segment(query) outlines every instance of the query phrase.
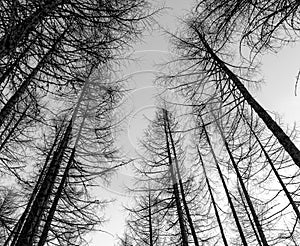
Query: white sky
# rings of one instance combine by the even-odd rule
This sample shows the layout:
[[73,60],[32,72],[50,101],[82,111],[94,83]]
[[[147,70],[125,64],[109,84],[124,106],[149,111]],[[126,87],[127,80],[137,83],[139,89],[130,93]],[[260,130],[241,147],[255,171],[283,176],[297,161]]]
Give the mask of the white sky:
[[[156,69],[154,64],[162,61],[168,54],[168,40],[157,31],[153,31],[151,35],[144,38],[144,43],[136,45],[136,51],[135,55],[140,58],[140,62],[130,65],[124,75],[129,74],[133,76],[129,86],[134,89],[130,94],[125,104],[126,110],[133,112],[123,132],[121,143],[124,148],[125,154],[130,155],[138,148],[137,143],[142,134],[147,122],[147,118],[151,118],[154,112],[155,94],[157,90],[152,83],[156,74]],[[299,126],[300,120],[300,84],[298,92],[299,96],[294,96],[294,88],[297,74],[300,67],[300,59],[299,55],[300,48],[300,44],[284,48],[277,54],[272,54],[266,55],[263,59],[261,68],[265,82],[259,91],[252,91],[259,102],[270,112],[277,112],[282,118],[282,122],[292,125],[295,121]],[[97,191],[99,198],[108,196],[117,200],[107,208],[105,212],[110,221],[103,225],[103,230],[109,232],[110,234],[102,232],[92,234],[92,245],[99,245],[112,246],[116,244],[116,234],[122,236],[124,225],[124,212],[122,206],[130,201],[130,196],[124,190],[125,183],[128,185],[132,175],[129,169],[122,169],[114,176],[110,187],[106,188],[102,188]],[[158,20],[158,22],[174,31],[176,27],[177,16],[182,17],[187,10],[192,6],[192,1],[166,0],[164,5],[171,8],[165,11]]]
[[295,122],[300,123],[300,115],[299,111],[300,107],[300,85],[297,91],[298,96],[295,96],[294,92],[296,77],[300,68],[300,59],[299,54],[300,48],[300,44],[298,43],[286,47],[277,54],[269,54],[265,56],[262,62],[262,70],[265,81],[265,83],[261,85],[261,91],[256,92],[257,98],[261,104],[271,111],[275,111],[280,114],[284,123],[292,124]]

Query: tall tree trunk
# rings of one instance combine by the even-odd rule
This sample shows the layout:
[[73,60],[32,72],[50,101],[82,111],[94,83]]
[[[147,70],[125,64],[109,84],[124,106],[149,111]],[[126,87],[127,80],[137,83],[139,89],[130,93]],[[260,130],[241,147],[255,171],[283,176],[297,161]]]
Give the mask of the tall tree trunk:
[[194,241],[194,245],[199,246],[199,244],[196,232],[194,226],[194,225],[189,209],[186,199],[184,188],[182,180],[178,163],[177,155],[175,145],[172,134],[168,117],[167,112],[166,110],[166,116],[167,128],[171,142],[171,145],[174,157],[176,172],[178,177],[179,185],[180,190],[184,208],[192,235]]
[[205,127],[204,123],[202,121],[202,127],[206,137],[207,142],[209,146],[214,160],[217,168],[218,173],[225,191],[230,207],[233,214],[234,219],[237,226],[238,231],[242,241],[243,245],[246,246],[248,245],[242,228],[234,206],[232,200],[230,196],[230,193],[227,186],[225,181],[221,170],[216,156],[213,148],[208,134]]
[[247,215],[249,221],[251,225],[251,227],[255,235],[257,241],[259,245],[260,246],[262,246],[261,241],[258,234],[257,233],[255,226],[253,223],[252,219],[248,211],[248,209],[243,198],[243,194],[241,192],[239,188],[238,189],[239,193],[244,209]]
[[[62,129],[60,127],[53,144],[46,158],[44,166],[42,171],[39,177],[30,199],[27,204],[26,208],[15,227],[8,239],[6,241],[5,245],[8,245],[11,237],[14,236],[13,240],[10,246],[14,246],[17,240],[21,240],[21,245],[23,242],[22,240],[31,240],[34,238],[26,239],[26,234],[28,231],[32,234],[28,237],[33,237],[38,226],[40,222],[40,217],[46,204],[49,199],[50,194],[53,188],[54,183],[60,167],[61,162],[71,134],[73,122],[76,120],[77,115],[79,106],[89,85],[89,80],[85,81],[85,82],[77,103],[72,114],[71,120],[70,120],[62,140],[60,141],[59,145],[54,152],[51,162],[48,168],[47,166],[59,136]],[[52,205],[48,216],[47,221],[44,227],[48,228],[48,230],[43,228],[42,236],[40,241],[42,245],[46,238],[57,205]],[[74,146],[76,146],[78,142],[80,136],[87,112],[89,106],[87,106],[83,121],[80,127],[76,141]],[[56,195],[52,204],[57,202],[60,197],[61,192],[58,192]],[[63,178],[60,187],[62,187],[65,182],[65,178]],[[44,174],[46,167],[48,169],[47,174]],[[70,170],[68,165],[65,171]],[[28,224],[30,224],[32,228],[30,230]],[[27,225],[27,229],[23,227]],[[67,175],[67,172],[63,173]],[[31,218],[28,218],[30,214]],[[22,237],[25,239],[20,239]],[[26,223],[26,225],[22,224]]]
[[[57,208],[58,203],[61,198],[62,192],[64,187],[65,187],[67,179],[69,175],[69,171],[73,163],[76,151],[76,148],[78,144],[87,115],[88,107],[88,102],[87,104],[84,116],[79,128],[76,139],[74,143],[74,147],[72,149],[68,162],[66,166],[62,177],[58,188],[57,189],[50,209],[45,223],[43,227],[42,233],[39,240],[38,245],[39,246],[43,246],[45,243],[47,239],[48,233]],[[89,83],[89,81],[86,81],[86,83],[81,93],[78,101],[72,115],[72,119],[70,120],[70,124],[72,127],[72,121],[73,123],[76,119],[78,111],[78,108],[85,93],[85,90]]]
[[224,246],[228,246],[228,244],[224,230],[222,224],[218,211],[217,207],[212,191],[208,177],[206,171],[205,166],[203,161],[202,156],[198,147],[197,146],[198,154],[203,170],[205,178],[208,188],[209,193],[211,198],[214,209],[215,214],[217,219],[218,224],[221,234],[224,245]]
[[262,243],[264,246],[268,246],[268,244],[261,225],[259,221],[258,217],[251,200],[247,190],[245,186],[244,182],[234,158],[232,154],[227,141],[225,137],[217,119],[215,117],[215,121],[218,130],[224,143],[225,147],[235,171],[240,184],[245,197],[255,224],[261,239]]
[[180,227],[181,234],[182,240],[182,245],[184,246],[188,246],[188,241],[187,232],[185,227],[183,213],[181,205],[180,196],[179,192],[178,185],[174,171],[173,165],[171,152],[170,150],[170,146],[166,120],[167,122],[167,111],[163,109],[164,119],[164,128],[166,140],[166,145],[168,157],[170,171],[173,187],[173,189],[177,211],[178,219]]
[[39,238],[38,246],[42,246],[45,244],[48,234],[54,215],[56,211],[57,206],[62,194],[63,189],[66,183],[67,178],[69,174],[69,171],[74,160],[75,152],[76,152],[76,148],[75,147],[73,148],[66,167],[61,180],[58,188],[55,194],[55,196],[50,209],[45,223],[43,226],[43,228],[41,236]]
[[[37,181],[32,192],[29,200],[27,203],[26,207],[18,221],[7,239],[4,245],[5,246],[10,245],[11,246],[15,245],[16,242],[19,236],[21,230],[23,226],[25,220],[28,215],[33,202],[34,201],[39,190],[43,180],[44,180],[46,169],[47,171],[48,165],[54,149],[57,143],[59,135],[59,132],[58,132],[50,149],[47,154],[46,159]],[[12,237],[13,238],[12,242],[9,244],[9,243]]]
[[41,220],[42,215],[50,198],[54,185],[56,179],[59,171],[60,166],[71,135],[72,127],[72,120],[70,120],[63,137],[54,153],[44,180],[30,210],[19,237],[16,243],[16,246],[32,246],[33,240]]
[[286,186],[280,176],[280,175],[275,167],[275,166],[271,158],[265,149],[257,135],[252,128],[247,120],[245,118],[245,120],[249,127],[251,132],[257,141],[268,162],[270,165],[272,170],[281,186],[293,209],[298,219],[299,224],[300,222],[300,213],[298,208],[296,204]]
[[198,35],[206,51],[210,56],[213,61],[213,63],[217,65],[232,82],[236,87],[250,106],[262,120],[273,134],[277,138],[279,142],[291,157],[294,161],[297,166],[300,167],[300,151],[282,129],[272,118],[267,112],[252,96],[248,91],[240,80],[217,55],[209,45],[202,34],[195,27],[194,29]]
[[148,202],[148,212],[149,220],[148,218],[149,224],[149,246],[154,246],[153,241],[153,235],[152,220],[152,216],[151,205],[152,207],[151,200],[151,192],[149,187]]

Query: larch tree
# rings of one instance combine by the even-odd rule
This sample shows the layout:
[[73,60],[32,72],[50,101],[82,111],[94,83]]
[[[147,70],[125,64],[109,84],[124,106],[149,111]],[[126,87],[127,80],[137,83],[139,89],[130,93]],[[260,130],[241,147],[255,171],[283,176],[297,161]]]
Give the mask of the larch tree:
[[[257,244],[262,245],[267,242],[269,244],[278,244],[288,242],[294,233],[297,234],[297,201],[297,197],[294,191],[297,187],[299,175],[299,171],[278,141],[267,129],[267,127],[260,121],[259,117],[249,116],[246,111],[237,113],[233,110],[226,114],[220,110],[216,116],[214,110],[206,110],[205,107],[194,107],[198,109],[194,113],[197,118],[196,122],[199,135],[199,139],[203,139],[202,144],[196,147],[202,165],[207,165],[212,166],[211,161],[208,157],[212,155],[213,162],[215,163],[220,177],[225,176],[228,184],[223,185],[225,190],[229,187],[227,198],[231,198],[230,213],[234,215],[235,219],[239,233],[243,232],[244,238],[248,245]],[[232,231],[222,234],[223,242],[226,235],[226,241],[231,240]],[[210,173],[205,172],[207,178],[215,175],[215,171],[210,168]],[[206,146],[210,147],[210,152],[208,155]],[[237,242],[243,237],[239,234]],[[216,221],[220,221],[216,216]],[[210,183],[209,179],[206,180]]]
[[[86,67],[103,65],[118,57],[122,51],[127,48],[130,42],[136,41],[151,19],[151,9],[146,1],[105,2],[93,1],[69,1],[59,0],[57,1],[27,1],[23,2],[17,1],[5,1],[0,5],[1,11],[4,15],[0,22],[0,39],[1,47],[0,64],[1,68],[0,81],[1,96],[0,105],[0,133],[4,136],[12,136],[11,129],[18,125],[24,127],[29,119],[36,123],[40,123],[41,117],[37,117],[42,113],[48,112],[49,106],[45,109],[44,104],[49,100],[49,95],[73,92],[78,94],[83,87],[84,83],[80,74],[85,72]],[[3,147],[7,147],[3,160],[12,159],[5,155],[12,151],[9,144],[9,140],[2,141]],[[23,112],[29,106],[33,114]],[[29,135],[29,139],[35,136]]]
[[255,2],[247,0],[241,1],[236,0],[228,1],[206,0],[199,0],[196,4],[194,12],[198,19],[202,22],[207,23],[207,32],[221,43],[225,44],[228,42],[236,42],[240,44],[240,50],[242,53],[245,46],[250,48],[251,52],[251,61],[258,55],[264,54],[269,51],[276,51],[284,45],[299,40],[299,9],[300,5],[298,1],[255,1]]
[[151,124],[145,133],[145,137],[142,140],[142,144],[145,154],[137,167],[138,173],[142,178],[137,182],[150,182],[151,188],[155,191],[160,191],[157,204],[156,204],[163,215],[162,219],[164,227],[163,229],[166,240],[165,244],[181,244],[186,245],[193,244],[198,245],[202,242],[198,232],[202,230],[198,225],[198,219],[199,211],[197,211],[198,203],[198,186],[193,181],[193,174],[188,172],[185,166],[185,152],[182,147],[184,141],[180,133],[179,123],[173,114],[165,108],[159,108],[156,114],[156,118]]
[[[101,85],[98,79],[94,79],[93,83],[89,84],[89,88],[83,91],[76,104],[71,109],[71,119],[65,116],[62,122],[58,121],[55,126],[54,137],[49,135],[51,141],[49,148],[45,150],[46,157],[25,209],[8,240],[9,245],[33,245],[31,244],[44,245],[46,242],[70,240],[70,236],[66,237],[69,234],[78,234],[73,243],[78,243],[78,239],[82,240],[85,233],[91,231],[102,222],[102,219],[92,212],[96,207],[104,202],[100,202],[89,196],[88,186],[92,184],[94,179],[107,176],[112,170],[111,161],[106,156],[111,155],[112,159],[114,153],[111,133],[111,125],[113,122],[111,117],[112,111],[118,97],[112,95],[118,91],[108,93],[105,83]],[[60,228],[68,225],[69,229],[64,233]],[[93,90],[93,94],[88,94],[89,90]],[[68,242],[71,246],[73,242]]]
[[[184,213],[182,205],[181,197],[175,169],[174,157],[172,153],[172,148],[170,144],[170,139],[168,131],[167,122],[171,119],[166,109],[161,109],[157,114],[157,119],[153,123],[153,127],[146,133],[146,137],[144,140],[143,145],[146,151],[150,156],[150,161],[146,160],[145,164],[146,166],[144,171],[149,177],[153,172],[153,174],[157,173],[161,176],[159,178],[153,177],[154,180],[158,178],[158,182],[163,185],[162,189],[165,189],[172,194],[171,198],[172,206],[176,211],[173,215],[169,210],[168,213],[169,218],[171,224],[169,230],[176,230],[175,225],[179,227],[177,230],[176,234],[178,242],[173,242],[188,246],[188,235],[184,218]],[[171,220],[178,221],[175,223]],[[167,184],[171,182],[171,186]],[[177,234],[178,230],[180,234]]]
[[124,165],[121,159],[117,161],[112,134],[115,123],[113,112],[120,98],[120,86],[108,73],[113,73],[113,63],[127,49],[132,41],[136,41],[145,29],[152,16],[150,5],[145,1],[102,2],[96,1],[68,1],[5,1],[0,4],[0,8],[4,15],[0,22],[0,65],[1,69],[0,80],[1,93],[0,98],[1,172],[15,177],[25,195],[24,199],[27,203],[20,205],[16,212],[18,218],[5,236],[4,245],[75,245],[87,243],[84,238],[86,233],[98,229],[103,220],[98,214],[97,209],[103,207],[107,202],[93,198],[90,186],[94,185],[97,178],[105,179],[119,166]]
[[[262,106],[258,103],[245,86],[247,79],[242,79],[240,75],[235,74],[230,67],[227,62],[221,59],[222,50],[219,49],[217,44],[205,33],[205,28],[203,28],[197,19],[188,22],[189,31],[187,33],[188,37],[184,38],[178,38],[178,48],[183,52],[182,59],[187,60],[194,61],[194,64],[191,65],[189,71],[184,71],[187,77],[189,72],[193,77],[197,77],[198,80],[194,86],[194,89],[199,88],[198,90],[205,90],[202,94],[206,94],[202,103],[203,105],[215,103],[216,107],[226,107],[228,111],[236,107],[240,104],[243,108],[245,104],[253,110],[277,139],[294,161],[296,165],[300,167],[300,152],[294,143],[279,125]],[[169,78],[175,78],[171,74]],[[219,51],[221,54],[217,55]]]
[[160,195],[161,192],[153,189],[151,187],[145,188],[139,187],[141,188],[136,187],[133,192],[134,198],[134,205],[131,207],[127,206],[126,211],[128,215],[125,226],[127,233],[131,240],[133,245],[156,246],[163,245],[163,241],[164,235],[163,230],[163,217],[160,211],[161,204]]

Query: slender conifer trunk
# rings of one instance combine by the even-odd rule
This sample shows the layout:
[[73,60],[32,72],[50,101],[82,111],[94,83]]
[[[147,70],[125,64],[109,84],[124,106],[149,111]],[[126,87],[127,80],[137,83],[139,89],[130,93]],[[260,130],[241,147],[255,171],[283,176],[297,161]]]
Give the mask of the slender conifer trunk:
[[221,170],[216,156],[210,140],[209,136],[207,132],[204,124],[202,124],[203,126],[202,125],[206,138],[207,142],[209,146],[215,162],[219,176],[221,180],[222,184],[226,194],[230,207],[233,214],[234,219],[238,229],[240,237],[244,246],[246,246],[248,245],[246,239],[241,225],[236,211],[234,205],[230,196],[230,193],[227,186],[225,181]]
[[243,84],[240,80],[228,67],[225,62],[220,59],[209,45],[202,34],[195,28],[194,28],[205,49],[205,50],[213,61],[213,63],[217,65],[238,90],[250,106],[262,120],[275,137],[277,138],[279,142],[291,157],[294,161],[297,166],[300,167],[300,151],[282,129],[272,118],[262,106],[256,101]]
[[178,186],[178,184],[174,170],[171,152],[170,149],[169,136],[167,128],[167,111],[163,109],[164,119],[164,129],[166,140],[166,145],[168,157],[169,164],[169,168],[171,176],[173,188],[173,190],[175,198],[175,203],[176,205],[178,218],[182,240],[182,245],[184,246],[188,246],[188,239],[186,230],[184,222],[183,212],[182,210],[179,191]]

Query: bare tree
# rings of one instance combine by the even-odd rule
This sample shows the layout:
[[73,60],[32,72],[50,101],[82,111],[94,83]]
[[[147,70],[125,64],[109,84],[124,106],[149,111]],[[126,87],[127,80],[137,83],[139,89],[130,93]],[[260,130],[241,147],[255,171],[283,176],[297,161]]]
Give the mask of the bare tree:
[[108,203],[94,198],[90,195],[88,187],[94,184],[95,179],[104,179],[112,173],[114,169],[123,164],[121,160],[117,160],[112,136],[113,120],[112,113],[120,98],[118,85],[110,80],[110,84],[100,83],[96,73],[88,74],[90,80],[86,84],[79,97],[69,110],[71,117],[65,115],[62,121],[55,119],[54,131],[48,132],[47,137],[50,143],[48,147],[44,149],[45,159],[26,207],[7,242],[8,245],[42,245],[46,244],[51,245],[58,242],[62,244],[75,245],[85,243],[84,235],[90,231],[98,229],[104,219],[95,211]]
[[224,231],[223,223],[221,219],[216,201],[214,197],[212,188],[207,174],[204,162],[203,161],[202,155],[200,151],[198,146],[197,145],[197,150],[200,163],[203,169],[203,172],[206,184],[207,184],[207,188],[209,192],[210,199],[213,206],[215,215],[218,225],[222,238],[222,240],[224,244],[224,246],[228,246],[228,240],[225,234],[225,229]]
[[[0,91],[0,131],[2,135],[12,136],[13,122],[17,120],[16,116],[21,115],[20,108],[36,108],[35,115],[22,114],[23,122],[31,120],[35,124],[40,123],[42,113],[49,115],[49,111],[53,110],[53,105],[44,107],[45,102],[51,101],[51,96],[61,95],[61,99],[66,97],[66,93],[79,94],[84,84],[80,74],[85,73],[86,67],[95,66],[102,66],[120,56],[120,52],[128,48],[131,41],[135,41],[146,27],[152,16],[150,5],[144,0],[139,1],[113,2],[107,3],[95,1],[60,1],[25,1],[4,1],[0,6],[4,15],[0,22],[0,54]],[[7,140],[1,142],[3,147],[9,147]],[[32,134],[28,135],[28,139],[33,138]],[[56,112],[60,110],[56,107]],[[24,122],[23,127],[27,125]]]
[[[152,16],[150,5],[145,1],[108,2],[90,1],[37,1],[4,1],[0,6],[4,14],[0,21],[0,133],[1,169],[14,176],[20,184],[20,188],[26,193],[27,203],[19,209],[19,220],[6,238],[5,245],[27,245],[62,244],[74,245],[86,243],[83,235],[98,228],[104,219],[95,211],[105,205],[107,201],[100,201],[92,197],[89,192],[89,186],[94,184],[95,178],[106,179],[117,167],[126,164],[121,160],[117,160],[112,132],[116,122],[113,118],[113,112],[120,98],[119,84],[114,81],[101,81],[108,69],[113,74],[111,62],[129,47],[129,42],[135,41],[146,27]],[[20,174],[20,163],[36,175]],[[22,155],[32,155],[26,160]],[[39,139],[40,135],[44,137],[44,142]],[[37,162],[33,164],[34,155]],[[53,119],[53,124],[48,122]],[[94,80],[90,84],[88,80]]]
[[[249,108],[255,112],[281,144],[294,161],[297,166],[300,167],[300,152],[294,143],[278,124],[270,115],[253,97],[244,84],[249,81],[236,74],[230,67],[243,69],[240,67],[230,65],[220,57],[227,56],[209,34],[205,34],[205,28],[196,20],[187,21],[187,31],[180,37],[173,37],[179,52],[181,52],[179,62],[186,62],[187,67],[181,69],[182,72],[164,76],[164,80],[169,82],[173,80],[173,86],[177,88],[181,88],[184,94],[188,96],[198,106],[214,105],[212,108],[217,111],[221,107],[224,114],[233,110],[238,107],[243,111]],[[192,82],[183,82],[179,84],[173,79],[178,78],[189,78]]]
[[246,1],[239,1],[235,0],[229,1],[202,0],[198,1],[194,12],[200,22],[205,23],[208,33],[221,43],[236,41],[240,43],[240,48],[245,45],[249,46],[255,55],[260,54],[266,50],[276,50],[284,44],[298,40],[299,36],[299,2],[295,1]]
[[219,176],[226,194],[227,199],[230,206],[230,209],[234,217],[234,220],[236,224],[239,234],[241,240],[244,246],[248,245],[244,233],[244,231],[239,220],[237,212],[232,200],[232,198],[227,185],[224,178],[223,173],[220,167],[219,162],[216,156],[215,152],[211,143],[210,138],[206,130],[205,126],[204,125],[203,129],[205,136],[207,142],[210,148]]
[[[182,200],[182,196],[178,179],[178,172],[181,168],[179,163],[182,163],[183,154],[180,148],[180,137],[174,132],[177,124],[166,109],[162,109],[157,112],[155,121],[154,120],[146,133],[142,143],[145,150],[145,158],[138,169],[140,173],[144,178],[144,182],[146,181],[151,182],[153,189],[162,191],[162,195],[160,197],[164,203],[160,202],[161,209],[162,213],[165,213],[167,224],[171,224],[165,230],[169,231],[173,229],[175,238],[167,239],[176,244],[181,243],[187,246],[189,242],[188,235],[188,229],[186,223],[186,217],[185,208]],[[178,170],[176,167],[175,160],[175,154],[178,164]],[[172,141],[170,136],[172,133]]]
[[133,208],[126,207],[126,211],[130,214],[129,215],[126,221],[126,229],[128,233],[128,237],[130,235],[131,240],[135,245],[156,246],[163,245],[163,233],[162,231],[163,227],[162,218],[162,214],[160,211],[160,198],[159,196],[160,192],[156,191],[149,187],[147,188],[149,189],[141,190],[141,188],[137,188],[139,192],[135,192],[135,203]]

